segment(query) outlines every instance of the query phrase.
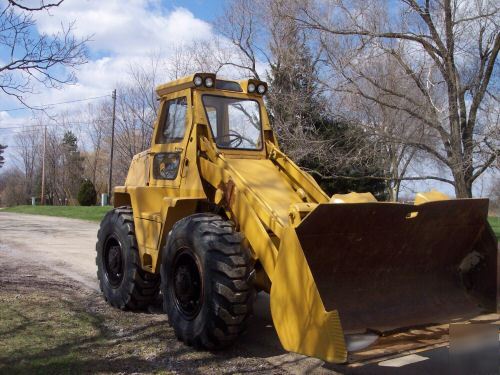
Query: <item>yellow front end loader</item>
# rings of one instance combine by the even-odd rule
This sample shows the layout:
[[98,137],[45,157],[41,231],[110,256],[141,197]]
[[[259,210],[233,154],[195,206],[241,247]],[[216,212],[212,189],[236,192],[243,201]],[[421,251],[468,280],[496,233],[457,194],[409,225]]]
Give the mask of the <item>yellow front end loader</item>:
[[382,332],[393,329],[469,318],[485,312],[499,310],[499,253],[497,241],[487,221],[488,199],[451,199],[438,192],[418,193],[414,204],[379,202],[369,193],[327,196],[311,176],[303,171],[279,149],[262,100],[268,85],[257,80],[231,81],[219,79],[213,74],[199,73],[157,87],[160,105],[150,148],[134,157],[125,184],[114,189],[114,208],[102,221],[98,235],[96,262],[101,290],[109,304],[125,310],[144,307],[162,295],[164,308],[178,338],[190,346],[218,349],[232,343],[244,329],[257,291],[269,291],[272,317],[277,334],[285,349],[336,363],[347,361],[347,334],[375,330]]

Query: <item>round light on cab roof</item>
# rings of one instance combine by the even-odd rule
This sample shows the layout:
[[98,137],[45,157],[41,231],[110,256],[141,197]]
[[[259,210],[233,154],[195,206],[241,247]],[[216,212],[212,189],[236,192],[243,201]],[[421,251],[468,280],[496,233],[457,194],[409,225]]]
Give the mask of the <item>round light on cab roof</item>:
[[193,80],[194,85],[198,87],[202,85],[203,81],[201,77],[199,76],[195,76]]
[[256,87],[254,83],[249,83],[247,87],[247,91],[250,93],[256,92],[255,91]]
[[262,95],[263,94],[265,93],[266,89],[266,88],[263,84],[259,84],[257,87],[257,89],[258,93]]
[[208,89],[209,88],[213,87],[214,82],[213,78],[209,77],[208,76],[205,80],[205,85]]

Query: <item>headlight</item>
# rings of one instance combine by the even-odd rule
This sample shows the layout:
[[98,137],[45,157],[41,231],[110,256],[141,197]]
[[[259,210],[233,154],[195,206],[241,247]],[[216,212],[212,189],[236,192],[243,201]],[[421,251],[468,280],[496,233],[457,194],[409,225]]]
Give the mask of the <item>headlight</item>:
[[202,76],[195,76],[193,80],[194,85],[198,87],[202,85],[203,81],[201,77]]
[[257,87],[257,89],[258,93],[262,95],[266,92],[266,88],[263,84],[259,84]]
[[250,93],[256,92],[255,91],[256,87],[254,83],[249,83],[247,87],[247,91]]
[[207,77],[205,80],[205,85],[208,89],[209,88],[213,87],[214,81],[211,77]]

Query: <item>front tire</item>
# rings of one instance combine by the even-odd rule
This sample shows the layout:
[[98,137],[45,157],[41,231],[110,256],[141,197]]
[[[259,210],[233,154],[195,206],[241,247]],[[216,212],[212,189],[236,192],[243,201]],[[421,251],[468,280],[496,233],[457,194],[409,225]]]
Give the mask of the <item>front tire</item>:
[[106,301],[116,308],[134,310],[146,308],[150,304],[154,302],[158,295],[160,282],[158,276],[141,270],[134,225],[132,210],[128,207],[121,207],[112,210],[106,214],[101,223],[96,246],[97,255],[96,257],[97,273],[100,289]]
[[254,292],[252,276],[253,265],[247,250],[242,246],[241,235],[235,231],[232,223],[215,214],[195,214],[182,219],[174,225],[163,251],[161,270],[161,288],[165,309],[169,318],[169,323],[174,329],[177,338],[185,343],[199,348],[218,349],[229,345],[244,331],[247,320],[252,310]]

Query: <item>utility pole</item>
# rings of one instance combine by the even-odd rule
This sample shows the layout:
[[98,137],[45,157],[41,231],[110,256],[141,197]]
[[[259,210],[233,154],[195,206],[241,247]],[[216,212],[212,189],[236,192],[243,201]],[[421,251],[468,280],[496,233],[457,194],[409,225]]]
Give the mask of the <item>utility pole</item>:
[[113,103],[112,120],[111,139],[110,160],[109,170],[108,191],[108,205],[111,199],[112,185],[112,166],[113,162],[114,140],[115,121],[116,101],[116,89],[114,89],[112,95]]
[[44,135],[43,150],[42,169],[41,193],[41,205],[45,205],[45,170],[46,150],[46,146],[47,130],[47,126],[45,126],[44,129]]

